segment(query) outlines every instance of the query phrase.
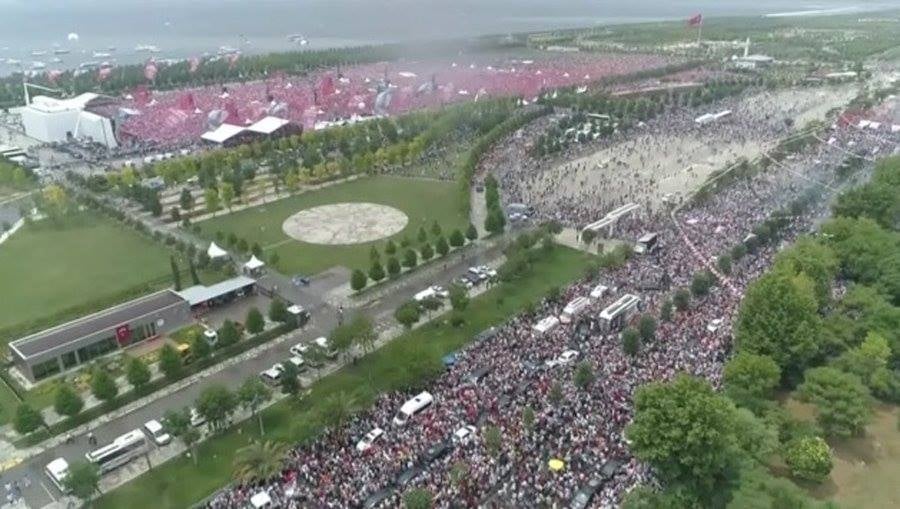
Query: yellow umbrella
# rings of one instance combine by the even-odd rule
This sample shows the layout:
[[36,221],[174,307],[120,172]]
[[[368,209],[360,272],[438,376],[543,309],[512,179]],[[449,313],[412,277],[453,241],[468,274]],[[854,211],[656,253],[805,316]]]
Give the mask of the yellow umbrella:
[[550,459],[548,462],[548,467],[553,471],[559,471],[563,469],[565,464],[562,460],[558,459]]

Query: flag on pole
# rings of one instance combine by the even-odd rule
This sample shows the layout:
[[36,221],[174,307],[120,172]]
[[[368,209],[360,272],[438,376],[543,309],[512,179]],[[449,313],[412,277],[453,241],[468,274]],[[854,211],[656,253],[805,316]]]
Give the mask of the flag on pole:
[[147,80],[151,81],[155,80],[158,70],[156,64],[153,60],[149,60],[145,65],[144,71],[144,75]]
[[193,57],[188,60],[189,71],[191,74],[195,73],[198,69],[200,65],[200,59],[197,57]]
[[59,70],[51,70],[47,72],[47,78],[48,82],[55,85],[59,79],[63,75],[63,71]]
[[697,14],[687,19],[687,22],[688,26],[693,27],[697,27],[702,25],[703,18],[701,13],[697,13]]
[[109,78],[112,72],[112,67],[102,67],[98,70],[97,79],[100,82],[102,82]]

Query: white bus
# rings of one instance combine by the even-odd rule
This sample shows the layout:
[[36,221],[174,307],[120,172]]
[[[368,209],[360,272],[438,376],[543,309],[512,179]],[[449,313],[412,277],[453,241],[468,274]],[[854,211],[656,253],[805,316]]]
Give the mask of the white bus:
[[393,424],[400,426],[405,425],[409,419],[428,408],[433,402],[433,397],[428,391],[423,391],[423,392],[414,397],[403,404],[393,420]]
[[147,448],[147,440],[145,435],[139,430],[133,430],[118,437],[110,444],[85,454],[86,459],[90,462],[96,464],[99,468],[101,473],[106,473],[126,464],[136,457],[146,452]]
[[533,326],[533,330],[540,335],[542,335],[551,330],[555,328],[560,322],[558,318],[554,316],[548,316],[541,320]]
[[605,330],[616,330],[622,327],[630,315],[637,310],[640,299],[632,294],[627,294],[600,312],[600,321],[601,327]]
[[658,235],[655,233],[647,233],[638,240],[635,246],[634,251],[638,254],[652,253],[658,248]]
[[584,311],[590,305],[591,301],[588,297],[580,296],[574,299],[565,306],[561,315],[560,316],[560,322],[567,324],[571,322],[573,318],[574,318]]
[[69,466],[67,462],[64,458],[56,458],[45,466],[45,472],[56,487],[65,494],[66,490],[63,485],[64,479],[68,476]]

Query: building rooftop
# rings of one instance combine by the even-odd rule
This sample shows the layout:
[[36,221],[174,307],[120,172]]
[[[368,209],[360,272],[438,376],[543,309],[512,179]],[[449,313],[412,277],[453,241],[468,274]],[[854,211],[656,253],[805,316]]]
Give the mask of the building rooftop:
[[190,304],[192,306],[208,301],[227,294],[234,291],[256,283],[254,279],[244,276],[238,276],[209,286],[197,285],[185,289],[175,293]]
[[183,302],[182,298],[171,290],[164,290],[159,292],[135,299],[104,310],[45,330],[17,340],[10,343],[10,347],[17,351],[23,357],[30,358],[56,349],[95,333],[108,330],[110,335],[114,335],[116,327],[157,311],[159,311]]

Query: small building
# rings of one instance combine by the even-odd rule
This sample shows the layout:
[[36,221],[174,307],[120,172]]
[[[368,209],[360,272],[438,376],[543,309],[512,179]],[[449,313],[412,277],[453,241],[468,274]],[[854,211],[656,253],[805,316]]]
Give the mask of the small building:
[[245,128],[230,124],[224,123],[215,129],[202,134],[201,139],[205,142],[214,146],[229,147],[235,146],[256,137],[255,133],[248,132]]
[[84,93],[75,97],[64,99],[45,96],[36,96],[21,111],[23,125],[28,136],[44,142],[65,142],[72,138],[89,139],[110,148],[117,147],[114,122],[111,118],[90,110],[90,108],[106,105],[113,99],[94,93]]
[[197,285],[175,292],[180,297],[188,303],[192,312],[196,313],[205,311],[211,308],[227,304],[239,298],[250,295],[256,290],[256,280],[245,276],[238,276],[209,286]]
[[262,276],[265,272],[265,263],[260,260],[254,255],[252,255],[250,260],[245,263],[242,268],[244,274],[251,277],[258,277]]
[[129,301],[96,313],[71,321],[11,342],[9,348],[14,364],[25,378],[34,382],[74,368],[112,352],[177,329],[192,322],[189,303],[174,291],[165,290]]
[[263,138],[280,138],[301,133],[302,127],[289,121],[290,120],[272,116],[266,116],[260,120],[246,127],[246,131],[254,133]]

